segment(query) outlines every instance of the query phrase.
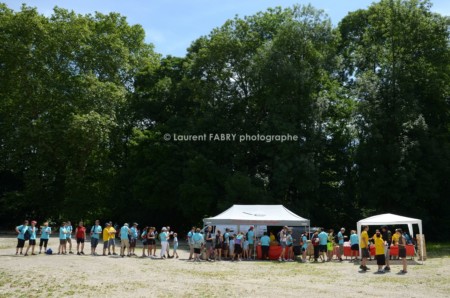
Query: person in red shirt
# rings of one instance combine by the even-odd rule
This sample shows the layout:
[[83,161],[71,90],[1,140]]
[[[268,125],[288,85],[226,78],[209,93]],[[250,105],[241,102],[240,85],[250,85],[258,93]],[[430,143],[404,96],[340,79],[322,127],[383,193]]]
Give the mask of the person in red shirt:
[[[84,226],[82,221],[80,221],[78,226],[75,231],[76,238],[77,244],[77,255],[84,255],[84,251],[83,253],[84,248],[84,244],[86,237],[86,229]],[[81,247],[81,252],[80,249],[80,245]]]

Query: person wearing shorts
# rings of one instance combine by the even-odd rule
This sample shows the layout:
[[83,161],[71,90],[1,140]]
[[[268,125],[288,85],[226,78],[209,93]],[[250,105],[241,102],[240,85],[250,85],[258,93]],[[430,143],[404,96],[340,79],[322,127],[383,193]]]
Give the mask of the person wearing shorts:
[[67,232],[66,227],[66,222],[62,222],[62,223],[59,230],[59,242],[58,254],[66,254],[66,236]]
[[325,262],[325,259],[327,252],[328,234],[323,230],[318,234],[319,242],[319,254],[322,255],[323,255],[323,262]]
[[211,260],[211,256],[213,253],[213,248],[214,250],[213,243],[213,239],[214,235],[212,232],[212,227],[210,226],[208,226],[205,234],[206,250],[206,258],[208,261]]
[[173,236],[174,237],[173,240],[173,252],[172,256],[178,258],[179,258],[177,251],[179,243],[178,245],[178,242],[177,233],[174,233]]
[[390,257],[390,248],[392,241],[392,234],[390,230],[389,231],[387,226],[382,226],[381,229],[381,235],[383,239],[385,242],[385,259],[386,265],[384,269],[384,271],[390,271],[390,265],[389,261]]
[[307,236],[306,232],[301,235],[301,243],[300,241],[301,246],[302,258],[302,262],[305,263],[306,261],[306,256],[308,244],[307,241]]
[[223,235],[223,249],[222,247],[223,255],[224,259],[225,259],[229,256],[229,252],[230,234],[230,229],[226,227],[225,232]]
[[104,227],[102,235],[103,241],[103,256],[106,256],[106,250],[109,249],[109,238],[110,236],[109,231],[111,227],[111,225],[109,222],[105,224],[105,229]]
[[116,230],[112,224],[111,220],[109,223],[109,231],[108,248],[108,255],[111,255],[111,251],[112,251],[112,255],[117,255],[117,253],[115,253],[115,246]]
[[130,228],[131,237],[130,238],[130,255],[132,255],[136,256],[135,251],[136,244],[138,235],[138,223],[134,222],[133,225],[134,226]]
[[369,248],[368,244],[369,244],[368,230],[368,226],[363,226],[362,229],[360,241],[361,255],[361,262],[360,269],[362,269],[364,271],[366,271],[370,269],[366,266],[367,260],[370,256]]
[[34,252],[35,247],[36,243],[36,234],[37,230],[36,226],[37,222],[33,220],[31,223],[31,226],[29,227],[30,235],[29,243],[27,248],[25,252],[25,256],[29,255],[28,254],[28,250],[30,249],[31,246],[31,253],[32,255],[36,255]]
[[23,224],[16,227],[15,230],[18,235],[17,237],[18,241],[16,248],[16,255],[18,255],[20,251],[21,256],[23,253],[23,248],[25,244],[25,233],[28,229],[28,220],[25,220]]
[[189,247],[190,254],[189,255],[189,259],[187,260],[191,260],[193,258],[194,252],[193,239],[192,239],[196,229],[197,228],[193,227],[192,226],[191,231],[189,231],[187,235]]
[[247,234],[247,238],[249,246],[249,259],[253,259],[254,257],[254,244],[256,239],[255,238],[254,228],[255,227],[251,226],[248,231]]
[[406,252],[406,240],[404,236],[403,237],[403,233],[402,229],[398,229],[397,228],[396,233],[398,236],[399,258],[403,259],[402,260],[403,269],[399,272],[402,274],[406,274],[407,272]]
[[378,268],[378,273],[384,273],[383,267],[385,264],[385,242],[381,235],[380,231],[376,229],[376,233],[373,238],[375,246],[375,257],[377,262]]
[[154,227],[150,227],[148,234],[148,253],[149,257],[156,257],[156,236],[155,232],[156,228]]
[[[80,221],[78,226],[75,231],[75,233],[77,244],[77,255],[84,255],[84,244],[86,236],[86,228],[84,227],[84,223],[81,221]],[[80,248],[81,246],[81,250],[80,252]]]
[[71,221],[67,221],[66,230],[67,232],[66,237],[66,241],[68,245],[69,243],[69,254],[73,254],[72,249],[72,243],[71,239],[72,239],[73,228],[71,224]]
[[339,251],[339,257],[338,257],[340,262],[344,261],[343,260],[342,257],[344,254],[344,241],[346,236],[344,236],[345,230],[346,229],[342,227],[338,233],[337,235],[338,239]]
[[[357,235],[355,230],[352,230],[351,233],[350,237],[351,253],[351,262],[355,260],[356,261],[359,250],[359,240],[358,235]],[[354,256],[354,260],[353,258]]]
[[125,224],[121,227],[120,232],[121,245],[120,256],[123,257],[125,256],[125,250],[127,250],[127,256],[130,256],[130,251],[129,236],[131,232],[129,228],[128,223],[123,223]]
[[48,241],[49,241],[49,237],[51,233],[51,227],[48,226],[48,222],[44,222],[43,226],[41,228],[41,234],[39,246],[39,254],[41,254],[42,248],[43,246],[44,248],[44,253],[47,249]]
[[96,252],[97,244],[98,246],[100,236],[102,233],[102,229],[100,225],[100,221],[98,220],[96,220],[94,226],[92,226],[91,231],[91,255],[95,256],[99,255]]
[[280,245],[282,249],[278,259],[278,261],[285,261],[286,243],[287,237],[287,233],[288,227],[286,226],[279,232],[280,244]]
[[269,258],[270,239],[270,238],[267,234],[267,232],[264,232],[263,236],[260,239],[261,246],[262,260],[268,260]]
[[197,228],[193,236],[194,248],[194,260],[192,261],[200,261],[200,257],[201,249],[202,248],[204,239],[203,240],[203,235],[200,234],[200,228]]

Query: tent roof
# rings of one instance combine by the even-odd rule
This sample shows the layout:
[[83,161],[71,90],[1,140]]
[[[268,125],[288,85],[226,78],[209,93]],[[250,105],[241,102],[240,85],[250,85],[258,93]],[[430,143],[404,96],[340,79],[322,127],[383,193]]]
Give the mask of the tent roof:
[[383,214],[377,215],[363,219],[358,222],[360,224],[368,225],[395,224],[418,224],[422,222],[420,219],[410,218],[393,214],[389,213],[385,213],[387,214]]
[[209,218],[204,218],[203,220],[205,224],[217,225],[224,224],[234,224],[238,225],[243,224],[266,225],[281,226],[285,225],[296,226],[309,226],[310,222],[309,220],[301,217],[287,209],[282,205],[234,205],[217,216]]

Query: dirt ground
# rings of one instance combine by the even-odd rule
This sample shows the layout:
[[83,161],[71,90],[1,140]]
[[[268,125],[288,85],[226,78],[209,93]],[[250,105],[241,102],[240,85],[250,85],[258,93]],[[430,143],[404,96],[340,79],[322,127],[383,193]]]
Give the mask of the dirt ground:
[[[273,262],[251,261],[232,262],[228,261],[195,263],[187,261],[188,252],[182,248],[179,252],[181,258],[162,260],[135,257],[123,258],[113,256],[41,255],[23,257],[15,255],[16,238],[0,238],[0,297],[164,297],[277,297],[300,297],[304,295],[321,297],[449,297],[450,289],[450,257],[430,258],[422,265],[413,260],[408,260],[408,273],[404,275],[398,274],[402,265],[396,260],[391,266],[392,272],[383,274],[376,274],[376,261],[369,262],[370,271],[363,273],[359,271],[358,265],[348,261],[323,263]],[[56,251],[57,238],[50,239],[49,247]],[[84,252],[91,250],[88,243]],[[142,249],[137,249],[139,256]]]

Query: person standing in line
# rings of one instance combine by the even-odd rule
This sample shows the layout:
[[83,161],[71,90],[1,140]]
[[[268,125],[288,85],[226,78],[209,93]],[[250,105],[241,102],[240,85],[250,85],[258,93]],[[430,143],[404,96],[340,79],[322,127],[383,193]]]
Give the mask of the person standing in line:
[[399,258],[403,259],[402,260],[403,269],[399,272],[402,274],[406,274],[407,272],[406,250],[406,240],[403,235],[402,229],[397,229],[396,232],[398,236],[398,243],[399,251],[398,249]]
[[131,236],[130,241],[130,255],[136,256],[135,252],[136,242],[137,244],[138,232],[138,223],[134,222],[132,227],[130,229]]
[[286,244],[288,252],[288,256],[287,261],[291,262],[294,261],[294,255],[293,246],[294,240],[292,236],[292,230],[290,229],[289,228],[286,239]]
[[165,253],[167,252],[168,238],[169,236],[167,232],[167,228],[165,227],[163,227],[160,234],[159,233],[159,237],[161,245],[160,258],[163,259],[165,258]]
[[157,258],[156,257],[156,232],[155,234],[156,229],[155,227],[151,227],[148,233],[148,247],[149,251],[148,252],[149,257]]
[[357,260],[357,256],[359,251],[359,239],[357,234],[355,230],[352,230],[351,233],[350,237],[351,255],[351,259],[350,261],[352,262]]
[[216,233],[215,240],[215,259],[219,261],[221,261],[223,244],[223,237],[220,230],[218,228]]
[[115,240],[117,231],[116,230],[113,226],[111,220],[109,223],[109,231],[108,248],[108,255],[111,255],[111,251],[112,251],[112,255],[117,255],[117,253],[115,253]]
[[248,231],[247,234],[246,239],[247,237],[249,248],[248,246],[249,254],[248,258],[250,259],[254,259],[254,244],[256,239],[255,238],[254,228],[255,227],[251,226]]
[[177,258],[178,259],[179,257],[177,252],[178,246],[178,240],[177,233],[173,233],[173,252],[172,256]]
[[149,228],[147,225],[143,230],[140,237],[141,237],[142,243],[143,244],[142,255],[141,257],[145,257],[147,256],[146,253],[148,250],[148,234]]
[[128,223],[123,223],[125,224],[121,227],[120,232],[121,245],[120,256],[123,257],[125,256],[125,250],[127,250],[127,256],[130,257],[130,249],[129,236],[131,233]]
[[328,238],[328,234],[323,230],[322,229],[318,235],[319,241],[319,253],[323,258],[323,262],[327,261],[326,260],[327,248]]
[[230,241],[230,229],[226,227],[225,232],[223,235],[223,249],[222,247],[223,255],[223,259],[227,259],[229,257]]
[[383,267],[385,264],[385,242],[379,230],[377,228],[376,233],[372,239],[374,240],[375,248],[375,257],[377,261],[378,269],[378,273],[384,273]]
[[245,259],[249,259],[249,242],[247,238],[245,237],[247,236],[243,236],[242,251],[243,251],[242,255],[242,259],[247,260]]
[[360,241],[361,255],[362,253],[361,259],[361,263],[360,268],[364,271],[370,270],[367,266],[367,258],[371,257],[370,256],[369,246],[368,227],[369,226],[363,226],[362,229]]
[[270,239],[270,238],[267,234],[267,232],[264,232],[262,237],[260,238],[261,250],[261,259],[264,260],[268,260],[269,258]]
[[335,244],[334,235],[334,230],[332,229],[330,229],[328,234],[327,247],[327,262],[330,262],[333,258],[333,253]]
[[18,255],[20,250],[20,255],[24,254],[23,253],[23,250],[25,243],[28,239],[25,239],[25,234],[28,230],[28,220],[25,220],[23,224],[16,227],[15,230],[18,235],[17,237],[18,241],[18,243],[16,247],[16,255]]
[[102,236],[103,240],[103,256],[104,256],[108,255],[106,253],[107,249],[109,249],[109,243],[110,233],[109,233],[111,226],[109,222],[108,221],[105,225],[105,227],[103,230]]
[[166,234],[167,236],[167,245],[166,250],[167,254],[167,258],[173,258],[173,254],[171,257],[170,252],[170,242],[171,238],[173,235],[173,231],[170,231],[170,226],[165,227],[167,228]]
[[338,233],[337,235],[339,248],[339,255],[338,257],[340,262],[344,261],[343,260],[342,257],[344,254],[344,244],[345,238],[346,236],[344,235],[345,231],[345,228],[342,227]]
[[242,253],[242,247],[244,239],[244,237],[243,232],[239,232],[241,233],[238,233],[234,241],[234,250],[235,258],[237,261],[241,261]]
[[318,262],[319,254],[319,246],[320,240],[318,236],[318,233],[320,230],[316,231],[315,231],[311,239],[314,251],[314,262]]
[[42,248],[44,245],[44,253],[47,249],[48,244],[50,233],[51,235],[51,227],[48,226],[48,221],[44,222],[42,227],[41,228],[41,233],[39,247],[39,254],[41,254]]
[[286,261],[285,256],[286,249],[287,243],[286,244],[287,236],[287,231],[288,227],[286,226],[282,228],[283,229],[279,232],[279,236],[280,244],[282,248],[282,250],[279,256],[278,261]]
[[385,259],[386,265],[384,269],[384,271],[390,271],[390,261],[389,263],[390,255],[390,248],[392,241],[392,234],[390,230],[389,230],[387,226],[382,226],[381,229],[381,235],[382,237],[385,242]]
[[209,261],[213,260],[211,258],[211,257],[213,254],[213,238],[214,236],[212,232],[212,227],[208,225],[205,236],[206,248],[206,259]]
[[229,240],[229,255],[231,260],[233,261],[235,256],[235,240],[236,234],[232,234],[234,235],[230,235]]
[[67,233],[66,236],[66,240],[69,245],[69,254],[73,254],[72,249],[72,243],[71,239],[73,231],[73,228],[71,224],[71,221],[67,221],[66,229]]
[[67,244],[66,236],[67,238],[66,222],[62,222],[62,223],[59,230],[59,240],[60,242],[58,250],[58,255],[61,254],[66,254],[66,242]]
[[31,253],[32,255],[36,255],[34,252],[35,247],[36,243],[36,234],[37,230],[36,226],[37,222],[33,220],[31,223],[31,226],[27,229],[29,229],[30,233],[29,243],[27,248],[25,252],[25,256],[29,255],[28,254],[28,250],[30,249],[31,246]]
[[308,243],[306,242],[308,241],[307,236],[307,232],[305,231],[301,236],[300,244],[301,246],[302,258],[302,262],[305,263],[306,263],[306,255]]
[[[77,243],[77,255],[84,255],[84,245],[86,237],[86,228],[84,227],[84,223],[81,221],[80,221],[78,226],[75,231],[75,235]],[[80,245],[81,247],[81,252],[80,249]]]
[[190,252],[188,260],[192,260],[194,254],[193,237],[194,233],[195,235],[195,231],[196,227],[195,229],[194,225],[188,233],[187,236],[189,247],[189,252]]
[[96,249],[98,245],[100,236],[102,233],[102,228],[100,225],[100,221],[98,220],[96,220],[94,226],[92,226],[90,236],[91,234],[91,255],[95,256],[99,255],[96,253]]
[[200,262],[200,255],[204,240],[203,236],[200,232],[200,228],[197,228],[193,236],[194,248],[194,257],[193,261],[196,262]]

